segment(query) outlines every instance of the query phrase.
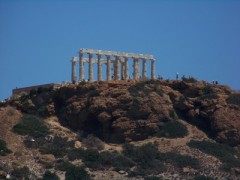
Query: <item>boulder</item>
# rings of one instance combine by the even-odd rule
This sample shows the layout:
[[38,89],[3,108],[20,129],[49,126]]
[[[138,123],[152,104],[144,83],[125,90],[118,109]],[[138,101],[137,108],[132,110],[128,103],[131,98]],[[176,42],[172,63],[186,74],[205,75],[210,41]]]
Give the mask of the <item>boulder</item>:
[[52,154],[46,154],[42,155],[39,157],[39,161],[44,164],[50,163],[55,161],[56,159],[54,155]]
[[75,141],[74,146],[77,150],[78,149],[82,147],[82,145],[80,141]]

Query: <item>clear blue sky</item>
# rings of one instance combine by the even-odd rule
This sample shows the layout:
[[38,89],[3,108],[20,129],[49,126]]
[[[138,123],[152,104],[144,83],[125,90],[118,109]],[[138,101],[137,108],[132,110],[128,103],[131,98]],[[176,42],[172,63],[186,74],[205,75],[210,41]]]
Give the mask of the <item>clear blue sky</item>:
[[173,1],[169,0],[101,0],[44,0],[40,1],[28,0],[0,0],[0,100],[9,97],[13,88],[54,82],[71,81],[71,67],[70,60],[72,56],[77,56],[79,48],[88,48],[139,53],[153,54],[157,61],[156,66],[156,73],[166,78],[174,79],[176,73],[190,75],[199,79],[208,81],[217,80],[222,84],[226,84],[235,89],[240,90],[240,0],[177,0]]

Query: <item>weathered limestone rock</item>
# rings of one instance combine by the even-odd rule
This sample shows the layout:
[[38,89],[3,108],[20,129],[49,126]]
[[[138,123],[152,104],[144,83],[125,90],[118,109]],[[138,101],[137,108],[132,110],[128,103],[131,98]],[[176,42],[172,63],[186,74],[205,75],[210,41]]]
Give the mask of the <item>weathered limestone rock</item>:
[[100,121],[102,123],[109,121],[111,119],[111,115],[110,114],[106,112],[103,112],[99,114],[98,117],[98,121]]
[[82,145],[80,141],[75,141],[74,146],[77,150],[78,149],[82,147]]
[[52,154],[43,154],[45,155],[41,155],[39,158],[39,161],[42,163],[50,163],[56,160],[55,156]]

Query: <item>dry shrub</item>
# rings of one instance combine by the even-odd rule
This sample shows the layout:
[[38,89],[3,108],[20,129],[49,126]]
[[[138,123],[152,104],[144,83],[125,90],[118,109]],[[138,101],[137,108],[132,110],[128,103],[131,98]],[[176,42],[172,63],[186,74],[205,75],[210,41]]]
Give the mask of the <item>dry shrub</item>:
[[104,149],[104,145],[103,141],[102,141],[98,138],[92,135],[88,135],[87,138],[83,139],[82,143],[83,143],[84,146],[88,149],[102,150]]

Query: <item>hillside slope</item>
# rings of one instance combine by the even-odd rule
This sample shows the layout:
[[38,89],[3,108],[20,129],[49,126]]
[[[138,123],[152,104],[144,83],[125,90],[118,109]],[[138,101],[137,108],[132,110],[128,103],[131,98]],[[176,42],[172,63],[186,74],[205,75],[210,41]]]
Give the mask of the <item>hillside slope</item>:
[[72,84],[65,85],[58,89],[42,89],[34,90],[20,97],[14,97],[0,106],[0,121],[1,125],[0,138],[1,157],[0,166],[0,177],[4,177],[8,173],[13,177],[19,178],[27,176],[31,179],[43,178],[80,179],[164,179],[168,178],[172,179],[183,178],[189,179],[210,178],[223,178],[238,179],[240,175],[240,95],[226,86],[198,82],[191,79],[184,79],[184,81],[167,81],[153,80],[136,82],[132,81],[119,81]]

